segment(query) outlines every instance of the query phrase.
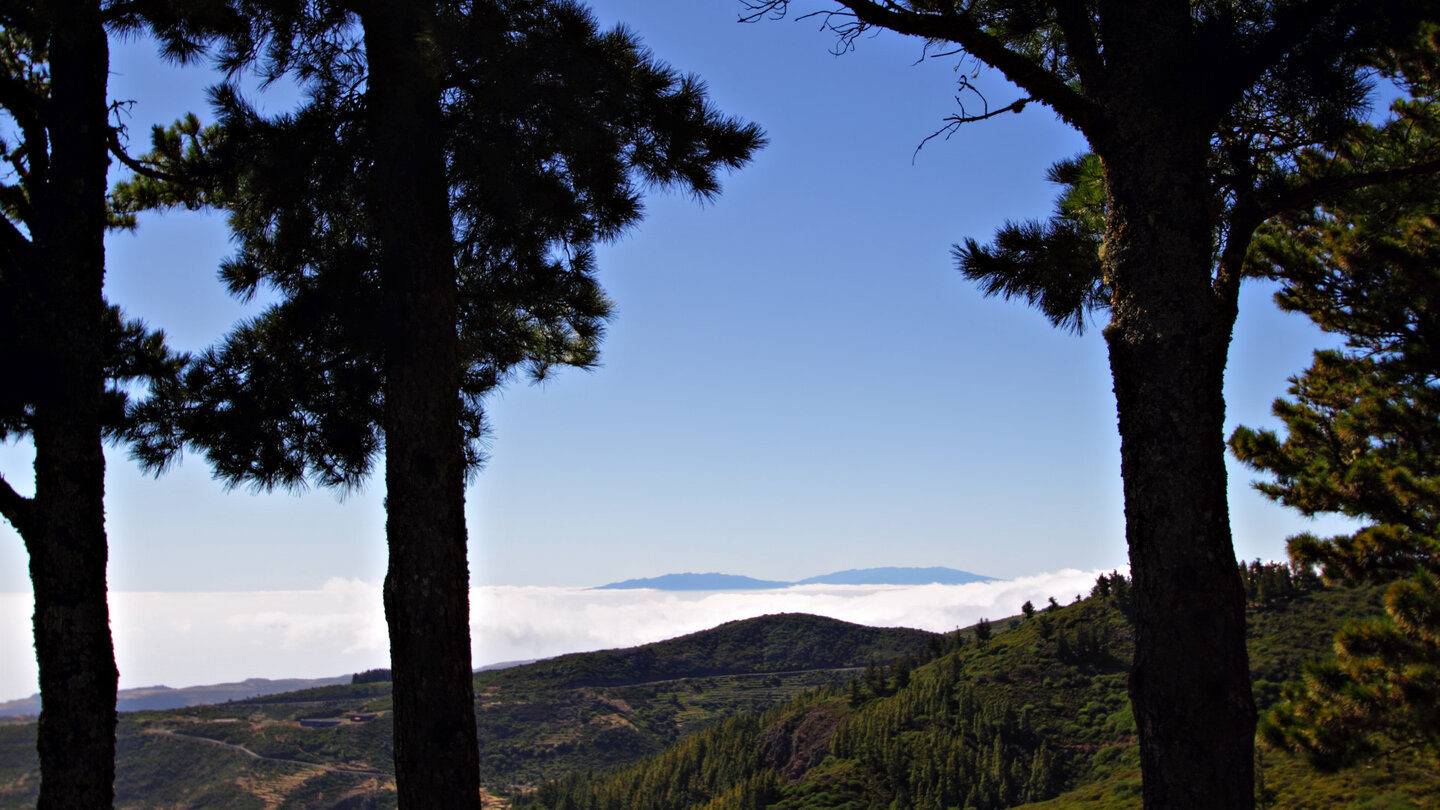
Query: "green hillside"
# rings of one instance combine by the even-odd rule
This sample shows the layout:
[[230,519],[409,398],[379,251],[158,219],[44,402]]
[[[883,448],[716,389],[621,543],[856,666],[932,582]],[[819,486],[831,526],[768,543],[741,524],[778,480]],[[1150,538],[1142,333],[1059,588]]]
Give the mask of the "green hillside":
[[[1139,774],[1133,722],[1124,689],[1132,635],[1125,614],[1125,581],[1105,579],[1090,599],[944,636],[909,630],[879,630],[811,616],[783,615],[747,620],[645,647],[566,656],[475,676],[482,776],[498,808],[562,810],[838,810],[1023,807],[1028,809],[1139,808]],[[208,707],[122,714],[116,808],[393,808],[389,683],[325,687]],[[1251,612],[1251,654],[1257,699],[1266,706],[1304,661],[1325,655],[1343,619],[1378,611],[1379,590],[1271,590]],[[1289,755],[1262,750],[1264,808],[1440,808],[1435,770],[1399,755],[1373,768],[1323,776]],[[33,807],[37,781],[33,724],[0,725],[0,809]],[[301,724],[329,717],[328,728]]]
[[807,614],[781,614],[730,622],[709,630],[635,648],[566,655],[522,667],[495,671],[483,680],[500,684],[520,681],[530,683],[544,682],[556,686],[610,686],[686,678],[783,672],[796,670],[835,669],[864,666],[871,660],[889,661],[926,645],[936,634],[905,628],[878,629]]
[[[911,660],[868,672],[848,687],[825,687],[763,714],[739,717],[688,738],[662,754],[626,768],[604,773],[577,773],[514,800],[516,810],[750,810],[831,810],[975,808],[1140,808],[1138,753],[1124,683],[1133,640],[1125,614],[1125,582],[1104,583],[1089,600],[1004,623],[1004,631],[927,662]],[[1420,764],[1400,754],[1372,768],[1325,776],[1280,751],[1260,751],[1262,808],[1344,807],[1386,809],[1440,807],[1440,788],[1432,763]],[[1294,675],[1303,661],[1326,655],[1334,632],[1345,618],[1378,610],[1378,590],[1285,590],[1252,609],[1250,646],[1258,701],[1265,707],[1278,695],[1278,683]]]
[[[876,629],[813,616],[779,615],[729,623],[708,631],[638,648],[568,656],[475,675],[484,785],[498,795],[514,794],[569,772],[625,764],[660,751],[689,734],[737,714],[765,711],[811,689],[845,683],[871,661],[887,661],[932,645],[939,637],[910,629]],[[121,714],[116,789],[116,808],[392,808],[394,804],[389,682],[324,687],[183,710],[133,712]],[[33,807],[38,783],[33,724],[0,725],[0,810]],[[308,728],[301,721],[330,717],[334,725]]]
[[499,793],[512,794],[567,773],[627,763],[659,751],[687,735],[737,713],[764,711],[812,688],[846,682],[871,661],[886,661],[927,647],[940,637],[912,629],[876,629],[816,616],[785,614],[727,623],[717,628],[638,648],[569,655],[517,668],[480,673],[476,676],[482,783]]

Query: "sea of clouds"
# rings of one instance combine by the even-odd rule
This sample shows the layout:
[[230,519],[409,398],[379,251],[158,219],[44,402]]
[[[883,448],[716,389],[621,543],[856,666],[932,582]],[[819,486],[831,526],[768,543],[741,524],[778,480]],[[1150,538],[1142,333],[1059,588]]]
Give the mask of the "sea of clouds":
[[[871,626],[916,628],[939,632],[1019,613],[1025,600],[1042,607],[1051,596],[1064,604],[1089,591],[1100,572],[1071,569],[1008,580],[960,585],[884,586],[809,585],[759,591],[681,592],[492,585],[471,590],[473,657],[474,665],[538,659],[566,653],[640,645],[707,629],[729,621],[777,613],[810,613]],[[388,645],[379,584],[333,578],[318,590],[200,593],[111,593],[112,625],[122,689],[155,685],[184,686],[238,681],[247,678],[327,677],[388,666]],[[38,691],[30,627],[30,594],[0,594],[0,701],[25,697]]]

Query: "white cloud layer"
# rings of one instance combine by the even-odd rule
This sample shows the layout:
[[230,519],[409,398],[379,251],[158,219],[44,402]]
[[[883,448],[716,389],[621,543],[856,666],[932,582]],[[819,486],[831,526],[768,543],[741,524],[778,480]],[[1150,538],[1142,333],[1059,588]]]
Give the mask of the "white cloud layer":
[[[890,586],[798,586],[775,590],[724,592],[676,592],[517,586],[484,586],[471,590],[473,659],[477,665],[644,644],[710,628],[727,621],[783,612],[811,613],[872,626],[902,626],[942,632],[971,624],[982,617],[998,618],[1018,613],[1026,599],[1041,605],[1052,596],[1063,603],[1089,591],[1099,571],[1067,570],[1004,581],[958,585]],[[112,621],[122,688],[158,685],[182,686],[242,680],[246,678],[326,677],[388,665],[388,646],[379,585],[353,580],[333,579],[317,590],[261,592],[183,593],[111,593]],[[28,696],[38,689],[30,630],[30,594],[0,594],[0,701]]]

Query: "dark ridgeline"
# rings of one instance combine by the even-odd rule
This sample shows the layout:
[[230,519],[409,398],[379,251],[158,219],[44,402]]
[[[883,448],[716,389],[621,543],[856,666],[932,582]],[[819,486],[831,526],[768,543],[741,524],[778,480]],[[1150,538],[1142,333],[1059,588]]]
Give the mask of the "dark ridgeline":
[[877,568],[847,570],[811,577],[796,582],[763,580],[745,576],[714,573],[693,573],[669,574],[656,577],[632,579],[606,584],[596,589],[630,589],[651,588],[659,590],[684,591],[769,589],[811,584],[876,585],[964,584],[991,581],[990,577],[943,567],[916,568],[912,567],[883,567]]
[[351,684],[359,684],[392,682],[393,678],[391,670],[387,668],[374,669],[354,674],[351,679]]

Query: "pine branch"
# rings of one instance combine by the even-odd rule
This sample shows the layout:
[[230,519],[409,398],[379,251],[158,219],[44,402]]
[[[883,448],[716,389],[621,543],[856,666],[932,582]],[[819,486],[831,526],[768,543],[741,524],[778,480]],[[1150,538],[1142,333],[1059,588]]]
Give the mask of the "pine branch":
[[1232,324],[1238,315],[1238,300],[1241,283],[1245,275],[1247,257],[1256,231],[1263,223],[1266,218],[1250,196],[1242,194],[1228,215],[1225,241],[1219,256],[1215,281],[1213,287],[1217,304],[1223,308]]
[[36,182],[43,182],[48,166],[48,154],[44,146],[47,142],[47,134],[43,118],[43,102],[37,98],[33,89],[13,75],[0,75],[0,107],[10,114],[20,131],[24,145],[28,147],[29,177],[23,179]]
[[[1314,2],[1299,2],[1276,8],[1273,25],[1248,45],[1239,41],[1233,21],[1226,20],[1224,28],[1216,32],[1216,40],[1205,49],[1223,56],[1224,68],[1215,72],[1207,93],[1217,113],[1227,110],[1272,67],[1323,26],[1334,23],[1338,28],[1354,23],[1359,15],[1376,13],[1371,5],[1353,0],[1314,0]],[[1330,17],[1348,3],[1350,12],[1337,21]]]
[[23,130],[28,131],[41,125],[41,114],[39,101],[32,89],[19,78],[12,74],[0,74],[0,105],[19,122]]
[[144,7],[144,3],[133,0],[121,0],[117,2],[111,2],[103,11],[103,17],[107,23],[117,22],[137,13]]
[[[1034,60],[1009,48],[1003,39],[988,33],[969,11],[919,12],[891,0],[836,0],[850,12],[816,12],[804,16],[821,16],[827,20],[826,25],[848,43],[869,27],[885,28],[902,34],[924,37],[929,40],[955,43],[977,59],[997,69],[1034,99],[1050,107],[1065,121],[1088,135],[1094,135],[1103,122],[1098,106],[1059,77]],[[783,17],[788,9],[788,0],[743,0],[750,13],[740,16],[741,23]],[[836,16],[854,17],[855,23],[836,23],[829,20]],[[1071,12],[1069,23],[1079,27]],[[1078,0],[1071,0],[1066,4],[1081,5]]]
[[29,530],[33,508],[33,500],[20,495],[5,479],[0,473],[0,512],[12,525],[21,536],[25,538]]
[[112,128],[109,137],[109,145],[111,153],[125,166],[141,176],[163,183],[181,184],[182,179],[178,176],[163,172],[134,158],[128,154],[120,140],[118,128]]
[[1102,123],[1097,105],[1071,87],[1068,83],[1033,60],[1008,48],[1003,40],[991,34],[968,12],[920,13],[904,8],[891,0],[838,0],[842,5],[851,10],[860,22],[930,39],[954,42],[981,61],[999,70],[1011,81],[1039,101],[1054,109],[1060,117],[1086,134],[1090,134]]
[[1091,21],[1091,15],[1084,0],[1060,0],[1055,3],[1057,24],[1065,38],[1067,52],[1083,87],[1093,94],[1098,94],[1102,87],[1104,76],[1104,65]]
[[1319,179],[1302,184],[1284,193],[1277,195],[1262,208],[1267,217],[1282,213],[1304,209],[1337,195],[1370,187],[1429,177],[1440,177],[1440,158],[1399,168],[1355,173]]
[[31,245],[28,237],[22,232],[7,217],[0,217],[0,250],[11,257],[17,257],[28,251]]
[[[1213,287],[1219,305],[1224,308],[1232,324],[1238,315],[1238,301],[1240,286],[1245,274],[1246,262],[1255,233],[1267,218],[1259,203],[1255,165],[1249,158],[1242,141],[1235,137],[1221,136],[1222,153],[1226,156],[1234,174],[1231,181],[1235,200],[1224,216],[1224,241],[1218,258],[1216,275]],[[1224,129],[1232,135],[1236,132],[1233,123],[1227,121]]]

